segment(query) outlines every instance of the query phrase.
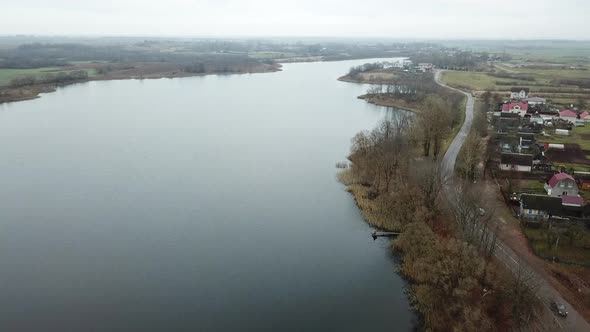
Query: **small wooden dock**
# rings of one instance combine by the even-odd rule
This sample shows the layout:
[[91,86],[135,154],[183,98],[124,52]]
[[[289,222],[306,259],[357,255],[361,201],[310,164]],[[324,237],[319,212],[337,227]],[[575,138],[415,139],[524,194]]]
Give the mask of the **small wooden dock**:
[[397,236],[401,234],[400,232],[395,232],[377,231],[376,230],[371,233],[372,238],[375,240],[379,237],[392,237]]

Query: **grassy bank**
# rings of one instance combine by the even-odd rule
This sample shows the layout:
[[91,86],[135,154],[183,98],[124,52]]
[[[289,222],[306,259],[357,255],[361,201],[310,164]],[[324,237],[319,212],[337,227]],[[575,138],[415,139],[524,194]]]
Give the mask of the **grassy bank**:
[[417,113],[421,112],[419,103],[413,102],[409,102],[402,99],[388,98],[377,95],[366,94],[357,97],[360,99],[362,99],[369,103],[380,106],[388,107],[392,107]]

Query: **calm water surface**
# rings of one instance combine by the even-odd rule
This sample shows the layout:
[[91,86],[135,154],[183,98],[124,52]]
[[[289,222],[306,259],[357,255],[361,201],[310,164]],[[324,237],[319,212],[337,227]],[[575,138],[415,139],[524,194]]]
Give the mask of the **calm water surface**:
[[347,155],[351,137],[359,130],[372,128],[388,111],[356,99],[367,87],[335,81],[351,67],[368,60],[286,65],[281,73],[172,79],[91,82],[67,87],[32,101],[0,105],[0,331],[408,331],[415,317],[409,310],[404,287],[384,241],[373,241],[351,197],[335,179],[335,164]]

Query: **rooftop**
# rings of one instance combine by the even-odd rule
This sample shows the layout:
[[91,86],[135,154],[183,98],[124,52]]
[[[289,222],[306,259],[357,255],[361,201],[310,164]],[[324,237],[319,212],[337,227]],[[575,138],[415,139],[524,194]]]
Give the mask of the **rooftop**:
[[562,196],[561,199],[563,205],[576,206],[580,206],[584,205],[585,202],[583,198],[579,196]]
[[524,91],[528,94],[530,90],[528,89],[530,88],[522,87],[514,87],[509,90],[512,92],[517,92]]
[[504,164],[513,165],[528,166],[532,166],[533,156],[529,154],[507,153],[502,153],[501,156],[501,163]]
[[575,179],[570,175],[566,173],[558,173],[554,175],[553,176],[548,182],[548,183],[552,189],[553,188],[561,181],[567,179],[571,180],[575,182]]
[[528,101],[531,102],[546,102],[546,99],[545,98],[537,97],[530,97],[525,99]]
[[560,117],[576,117],[577,119],[578,114],[576,112],[569,110],[563,110],[559,112]]
[[503,112],[507,112],[511,110],[512,109],[517,109],[528,110],[528,102],[511,102],[503,104],[502,109]]
[[527,194],[521,194],[521,202],[524,209],[530,209],[544,211],[552,215],[557,215],[561,212],[562,206],[562,199],[558,197],[554,197],[545,195]]

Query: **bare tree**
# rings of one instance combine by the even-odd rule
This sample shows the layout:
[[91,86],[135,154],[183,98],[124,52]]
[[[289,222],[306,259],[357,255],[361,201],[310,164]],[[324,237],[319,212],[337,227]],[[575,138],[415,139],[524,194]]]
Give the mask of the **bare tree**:
[[515,322],[520,326],[526,325],[531,319],[534,312],[535,303],[537,303],[536,295],[540,287],[541,283],[540,279],[536,273],[530,269],[522,259],[519,259],[513,271],[513,277],[507,289],[507,294],[510,294],[512,306],[512,312]]
[[441,151],[442,143],[450,131],[450,104],[445,100],[439,97],[433,96],[428,96],[425,100],[416,121],[416,133],[419,133],[418,138],[422,145],[424,157],[430,156],[431,148],[435,159]]
[[420,191],[423,197],[424,205],[428,210],[433,211],[437,210],[438,203],[440,194],[444,188],[448,181],[448,177],[443,170],[441,164],[438,160],[427,160],[414,164],[412,170],[412,180]]

